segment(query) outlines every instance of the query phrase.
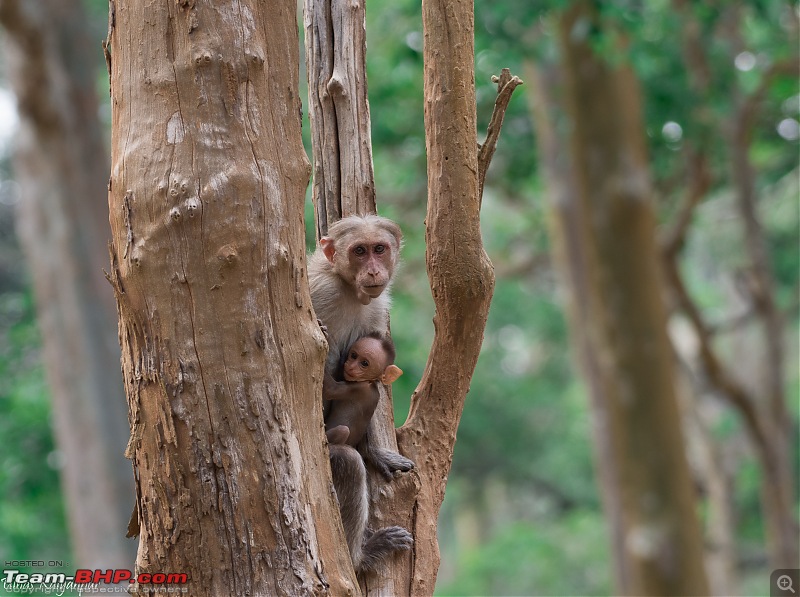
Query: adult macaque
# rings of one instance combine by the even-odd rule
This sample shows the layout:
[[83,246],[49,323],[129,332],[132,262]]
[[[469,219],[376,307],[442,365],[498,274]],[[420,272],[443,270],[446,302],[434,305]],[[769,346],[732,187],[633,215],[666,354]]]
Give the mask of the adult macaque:
[[387,333],[390,302],[389,289],[399,255],[402,234],[398,226],[390,220],[375,215],[347,217],[331,225],[327,235],[320,240],[318,249],[309,257],[308,270],[312,302],[317,316],[327,329],[329,349],[325,372],[332,374],[340,364],[340,358],[356,339],[373,332]]
[[331,401],[331,407],[325,421],[326,435],[330,444],[347,444],[356,448],[366,434],[367,427],[376,409],[379,399],[378,381],[388,386],[402,375],[402,370],[394,364],[395,356],[395,348],[390,338],[378,333],[373,333],[357,340],[348,350],[343,366],[343,379],[349,384],[337,384],[336,391],[326,393],[327,383],[323,388],[323,398]]
[[[308,271],[312,302],[317,316],[326,331],[330,349],[326,361],[323,393],[334,398],[364,386],[374,385],[334,379],[334,373],[341,371],[347,349],[360,337],[375,333],[386,335],[388,331],[389,289],[398,259],[402,236],[399,228],[393,221],[374,215],[346,217],[330,226],[328,234],[320,240],[318,249],[308,259]],[[379,529],[373,533],[368,531],[369,497],[365,462],[370,463],[387,479],[391,479],[396,471],[408,471],[415,465],[412,461],[395,452],[370,446],[370,428],[375,424],[369,416],[365,436],[359,443],[358,451],[345,440],[344,444],[333,443],[329,445],[332,476],[339,504],[349,551],[357,573],[374,570],[381,561],[397,551],[409,549],[413,542],[411,534],[404,528],[396,526]]]
[[[390,286],[399,255],[402,238],[400,228],[392,221],[376,215],[348,216],[331,225],[327,235],[320,240],[318,249],[308,258],[308,271],[312,302],[318,319],[325,327],[329,345],[329,351],[325,367],[324,393],[336,394],[338,384],[347,383],[333,377],[340,370],[345,352],[358,338],[375,332],[386,335],[388,331],[388,313],[390,305]],[[414,465],[412,461],[395,452],[371,446],[369,440],[360,443],[360,451],[365,461],[376,469],[389,481],[396,471],[409,471]],[[326,416],[331,406],[326,404],[325,410]]]

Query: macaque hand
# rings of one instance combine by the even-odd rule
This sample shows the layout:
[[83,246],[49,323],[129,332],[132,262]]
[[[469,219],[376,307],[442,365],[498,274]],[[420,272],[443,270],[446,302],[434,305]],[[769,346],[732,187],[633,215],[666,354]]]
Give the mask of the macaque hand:
[[329,345],[330,343],[330,339],[327,326],[324,325],[322,321],[318,318],[317,317],[317,321],[318,325],[324,336],[326,341]]

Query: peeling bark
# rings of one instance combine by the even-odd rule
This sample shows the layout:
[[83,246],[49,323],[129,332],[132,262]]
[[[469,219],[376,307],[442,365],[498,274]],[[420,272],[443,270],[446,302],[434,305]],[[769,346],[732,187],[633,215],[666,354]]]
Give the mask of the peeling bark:
[[307,69],[309,81],[309,104],[314,162],[313,197],[315,208],[318,238],[326,234],[328,225],[344,217],[356,214],[376,213],[369,105],[367,96],[366,57],[365,3],[361,0],[347,2],[339,0],[305,0],[304,17]]

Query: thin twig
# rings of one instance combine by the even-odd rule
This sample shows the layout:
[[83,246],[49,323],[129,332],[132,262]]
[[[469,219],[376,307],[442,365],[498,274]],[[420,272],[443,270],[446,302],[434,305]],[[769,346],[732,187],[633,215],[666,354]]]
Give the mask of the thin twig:
[[487,129],[487,136],[485,142],[479,146],[478,163],[479,201],[482,199],[486,173],[493,157],[499,137],[505,113],[515,88],[524,83],[520,78],[511,74],[509,68],[503,68],[500,76],[492,76],[492,82],[497,83],[498,92],[490,122]]
[[690,151],[688,157],[689,181],[689,190],[679,211],[674,224],[662,241],[662,249],[666,255],[673,256],[680,252],[685,242],[686,236],[694,214],[695,209],[709,190],[711,183],[706,156],[703,152]]

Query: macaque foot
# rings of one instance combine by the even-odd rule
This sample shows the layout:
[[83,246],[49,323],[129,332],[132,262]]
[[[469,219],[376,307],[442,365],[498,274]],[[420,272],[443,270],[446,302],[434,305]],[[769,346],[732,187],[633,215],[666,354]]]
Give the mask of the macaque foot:
[[342,445],[346,444],[350,434],[350,429],[344,425],[339,425],[326,431],[326,436],[329,444]]
[[362,549],[362,557],[358,567],[359,572],[375,571],[381,562],[396,552],[409,550],[413,544],[413,537],[409,531],[399,525],[380,529],[369,535]]
[[413,461],[395,452],[384,449],[375,449],[372,454],[372,462],[378,472],[388,481],[394,479],[396,472],[407,472],[413,469],[415,465]]
[[318,318],[317,317],[317,322],[327,342],[330,344],[330,339],[327,326],[324,325],[322,321]]

